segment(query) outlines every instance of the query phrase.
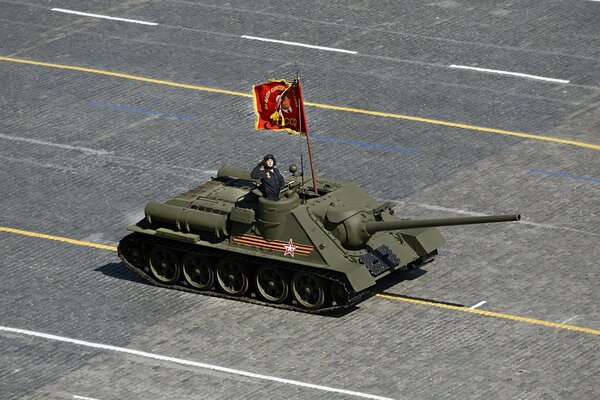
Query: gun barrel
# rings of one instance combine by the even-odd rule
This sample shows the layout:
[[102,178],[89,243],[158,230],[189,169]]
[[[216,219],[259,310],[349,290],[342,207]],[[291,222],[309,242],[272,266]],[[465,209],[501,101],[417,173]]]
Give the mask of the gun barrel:
[[518,221],[521,219],[520,214],[513,214],[509,215],[480,216],[472,217],[450,218],[419,220],[382,221],[376,221],[368,222],[365,227],[369,234],[373,234],[377,232],[394,230],[420,228],[435,227],[473,224]]

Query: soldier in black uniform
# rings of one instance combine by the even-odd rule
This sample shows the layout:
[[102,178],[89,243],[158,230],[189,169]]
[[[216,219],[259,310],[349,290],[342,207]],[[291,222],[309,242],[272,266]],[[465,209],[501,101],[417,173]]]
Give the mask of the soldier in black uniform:
[[279,200],[279,193],[285,186],[285,182],[283,177],[277,168],[275,168],[276,160],[272,154],[267,154],[259,164],[252,170],[251,175],[252,179],[260,179],[262,184],[262,190],[265,198],[272,200]]

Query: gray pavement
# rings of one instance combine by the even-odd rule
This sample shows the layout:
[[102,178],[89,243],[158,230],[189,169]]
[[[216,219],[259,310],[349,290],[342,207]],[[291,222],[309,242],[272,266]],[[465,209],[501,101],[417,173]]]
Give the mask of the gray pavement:
[[[363,394],[393,398],[430,399],[588,399],[600,397],[599,329],[600,185],[600,3],[588,1],[515,2],[297,2],[274,6],[272,2],[112,1],[0,1],[0,56],[95,69],[249,94],[251,85],[276,77],[292,78],[296,63],[302,72],[305,101],[410,116],[581,142],[575,145],[414,121],[306,107],[319,175],[355,181],[379,199],[397,201],[396,213],[411,219],[520,212],[522,223],[442,228],[448,242],[421,274],[407,274],[386,290],[390,293],[469,306],[486,300],[480,309],[589,329],[583,332],[375,297],[340,318],[308,315],[156,288],[144,283],[121,266],[115,252],[0,231],[1,298],[0,326],[51,334],[350,391],[353,395],[234,374],[4,331],[0,332],[0,399],[71,399],[77,396],[100,399],[356,398]],[[298,161],[304,141],[290,135],[255,131],[252,101],[248,98],[37,65],[0,60],[0,226],[116,246],[127,225],[141,218],[146,201],[164,200],[208,179],[223,163],[250,168],[263,154],[274,152],[282,165]],[[564,84],[448,68],[451,63],[570,80]],[[353,55],[242,39],[241,34],[358,51]],[[52,12],[53,7],[160,23],[150,26]]]

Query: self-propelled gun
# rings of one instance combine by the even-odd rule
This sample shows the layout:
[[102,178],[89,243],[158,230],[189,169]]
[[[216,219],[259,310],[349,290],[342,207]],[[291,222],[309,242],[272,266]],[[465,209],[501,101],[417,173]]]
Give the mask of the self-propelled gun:
[[230,167],[222,167],[213,179],[166,202],[149,202],[145,208],[145,218],[128,228],[133,233],[122,239],[119,245],[119,255],[126,266],[158,286],[309,312],[322,312],[350,306],[359,302],[380,279],[397,271],[417,268],[433,259],[444,239],[436,227],[520,220],[520,215],[506,215],[420,220],[399,219],[394,213],[394,203],[377,201],[353,183],[323,178],[318,179],[318,193],[314,194],[309,184],[304,184],[293,167],[278,201],[266,200],[249,171]]

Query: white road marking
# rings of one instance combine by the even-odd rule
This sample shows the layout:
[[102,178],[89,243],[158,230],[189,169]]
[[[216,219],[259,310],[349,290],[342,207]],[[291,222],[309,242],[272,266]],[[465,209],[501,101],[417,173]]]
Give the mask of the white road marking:
[[[565,320],[563,320],[562,322],[558,322],[561,324],[565,324],[565,323],[570,321],[578,317],[577,315],[575,316],[574,316]],[[597,0],[599,1],[600,1],[600,0]]]
[[267,42],[283,44],[287,45],[303,47],[321,50],[351,54],[357,54],[357,52],[355,51],[341,49],[328,47],[319,46],[287,41],[271,39],[244,35],[240,36],[245,39],[262,41]]
[[75,339],[33,331],[15,328],[0,326],[0,331],[8,332],[36,337],[88,347],[122,353],[173,363],[217,371],[256,379],[269,381],[329,392],[339,393],[362,398],[381,400],[392,400],[392,399],[380,396],[348,390],[319,385],[288,379],[255,373],[198,362],[130,349],[126,348]]
[[477,71],[482,72],[494,73],[496,74],[513,76],[526,78],[539,80],[557,83],[568,83],[571,81],[565,80],[545,77],[520,73],[506,71],[489,69],[474,67],[458,65],[452,65],[448,66],[451,68],[464,69]]
[[[488,216],[489,214],[482,213],[450,208],[422,203],[410,202],[405,202],[394,200],[381,199],[384,201],[391,201],[398,204],[395,208],[399,213],[403,212],[400,206],[402,204],[414,205],[422,208],[431,210],[448,212],[465,215],[474,216]],[[562,230],[580,233],[583,233],[596,236],[600,236],[600,233],[593,232],[576,229],[548,224],[538,223],[521,219],[518,223],[531,226],[548,229]]]
[[520,223],[536,227],[548,229],[555,229],[569,231],[573,232],[582,233],[598,236],[600,235],[600,233],[593,232],[587,231],[571,228],[553,225],[549,224],[537,223],[529,221],[525,221],[521,220]]
[[98,400],[98,399],[87,397],[77,395],[73,395],[74,400],[75,399],[86,400]]
[[[423,208],[431,210],[448,212],[465,215],[476,216],[485,216],[489,214],[475,212],[458,209],[448,208],[440,206],[421,203],[404,202],[400,202],[396,201],[396,203],[403,204],[413,204]],[[401,211],[399,207],[397,207],[398,211]]]
[[91,154],[100,155],[108,155],[113,153],[104,150],[100,150],[92,149],[84,147],[73,146],[69,145],[43,141],[29,138],[16,137],[2,134],[0,134],[0,139],[15,141],[19,141],[34,144],[49,146],[54,147],[71,150],[76,150]]
[[76,11],[72,10],[57,8],[50,9],[53,11],[65,13],[91,17],[105,19],[120,21],[141,24],[154,26],[158,25],[158,23],[143,21],[123,18],[107,16]]
[[487,301],[482,301],[478,303],[468,308],[472,309],[475,309],[487,303]]

